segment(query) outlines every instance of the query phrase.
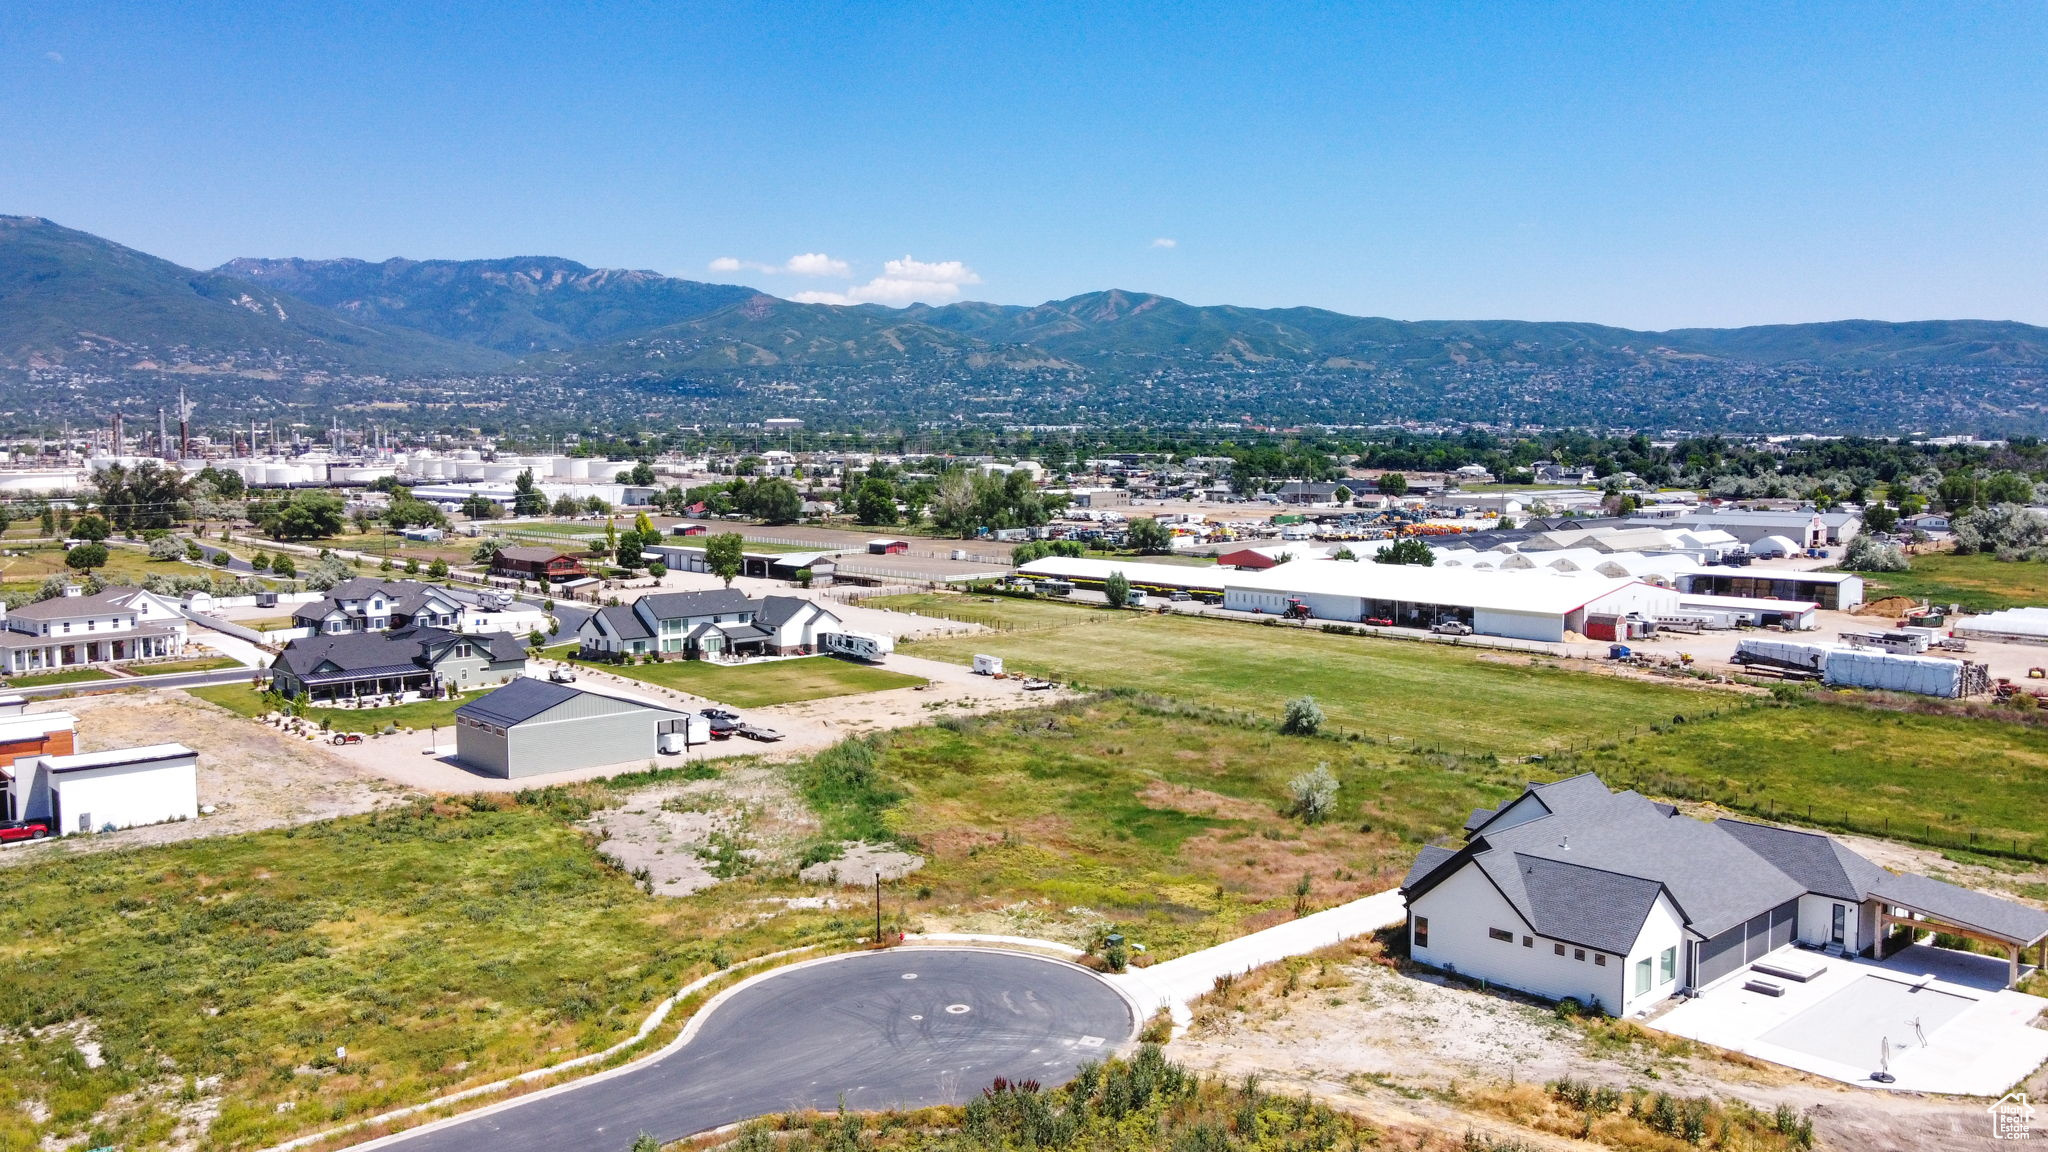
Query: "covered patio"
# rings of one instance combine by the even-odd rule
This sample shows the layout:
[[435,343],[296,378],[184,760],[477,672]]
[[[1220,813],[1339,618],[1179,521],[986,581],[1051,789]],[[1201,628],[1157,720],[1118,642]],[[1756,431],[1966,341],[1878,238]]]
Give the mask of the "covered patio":
[[2048,913],[2009,901],[1935,881],[1915,874],[1893,875],[1871,893],[1878,903],[1879,945],[1882,956],[1914,943],[1921,933],[1930,931],[1969,939],[2001,949],[2007,958],[2006,988],[2019,984],[2024,952],[2036,947],[2036,967],[2048,967]]

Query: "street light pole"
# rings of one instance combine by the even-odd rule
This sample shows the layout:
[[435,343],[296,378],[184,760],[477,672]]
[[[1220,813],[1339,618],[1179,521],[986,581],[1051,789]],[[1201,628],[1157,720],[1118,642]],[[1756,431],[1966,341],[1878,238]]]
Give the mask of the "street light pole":
[[877,946],[882,945],[882,914],[881,881],[879,870],[874,875],[875,896],[874,900],[875,916],[875,941]]

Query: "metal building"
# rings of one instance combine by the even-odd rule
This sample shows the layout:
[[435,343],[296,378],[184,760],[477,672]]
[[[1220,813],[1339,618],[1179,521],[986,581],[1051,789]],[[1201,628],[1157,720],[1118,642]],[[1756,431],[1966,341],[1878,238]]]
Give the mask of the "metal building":
[[662,733],[685,731],[689,716],[683,712],[531,678],[522,677],[456,710],[458,759],[493,776],[512,779],[654,758]]

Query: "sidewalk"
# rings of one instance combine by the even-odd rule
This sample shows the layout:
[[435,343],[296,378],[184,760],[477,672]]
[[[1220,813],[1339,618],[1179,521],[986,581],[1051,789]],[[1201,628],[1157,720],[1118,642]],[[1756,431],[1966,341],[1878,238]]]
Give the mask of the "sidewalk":
[[1398,890],[1388,890],[1147,968],[1135,968],[1108,978],[1148,1012],[1167,1007],[1178,1031],[1192,1023],[1191,1002],[1212,990],[1217,977],[1241,974],[1261,966],[1308,953],[1403,922],[1406,908]]

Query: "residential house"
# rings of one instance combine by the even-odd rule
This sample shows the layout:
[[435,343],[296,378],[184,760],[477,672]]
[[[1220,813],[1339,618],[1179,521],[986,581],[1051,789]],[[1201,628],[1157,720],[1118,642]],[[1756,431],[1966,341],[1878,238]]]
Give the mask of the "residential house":
[[383,695],[419,694],[429,696],[501,684],[524,672],[527,656],[522,638],[506,633],[468,636],[437,628],[416,627],[386,632],[351,632],[302,638],[290,642],[271,665],[273,687],[288,696],[304,695],[319,702]]
[[463,605],[445,590],[416,581],[388,581],[359,577],[344,582],[329,589],[322,599],[301,606],[293,614],[294,624],[327,635],[424,627],[457,630]]
[[183,650],[188,633],[186,619],[173,604],[152,593],[134,587],[111,587],[89,595],[76,585],[66,587],[63,595],[9,609],[0,606],[0,675],[19,675],[76,666],[176,656]]
[[1725,818],[1706,823],[1630,791],[1612,793],[1595,775],[1585,774],[1552,783],[1534,784],[1501,808],[1472,812],[1461,847],[1423,847],[1402,885],[1415,961],[1552,1000],[1571,998],[1620,1016],[1640,1012],[1680,992],[1701,990],[1733,977],[1777,950],[1799,946],[1849,954],[1879,954],[1893,943],[1892,925],[1970,936],[2005,948],[2017,981],[2019,951],[2048,939],[2048,912],[1919,876],[1889,873],[1830,837]]
[[798,597],[750,598],[736,589],[646,595],[630,604],[607,606],[587,618],[577,633],[581,653],[588,658],[649,655],[715,659],[728,656],[792,654],[816,649],[821,634],[844,628],[838,616],[815,602]]
[[581,559],[553,548],[532,546],[509,546],[500,549],[491,566],[491,574],[500,577],[540,583],[557,583],[588,575]]

